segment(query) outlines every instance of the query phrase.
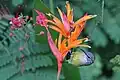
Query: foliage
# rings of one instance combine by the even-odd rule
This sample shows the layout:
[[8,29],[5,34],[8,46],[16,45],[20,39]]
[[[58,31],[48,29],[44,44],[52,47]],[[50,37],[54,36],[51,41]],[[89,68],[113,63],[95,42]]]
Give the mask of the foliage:
[[[107,66],[111,65],[109,62],[109,60],[115,56],[117,54],[119,54],[120,50],[120,34],[119,29],[120,31],[119,16],[120,18],[119,11],[119,4],[118,4],[120,1],[118,0],[115,1],[111,0],[91,0],[93,1],[87,0],[69,0],[69,1],[72,5],[75,12],[74,11],[75,16],[75,20],[81,17],[81,15],[85,14],[86,13],[91,14],[95,14],[97,15],[96,19],[91,20],[93,21],[88,21],[82,35],[80,36],[89,36],[91,40],[92,49],[91,49],[93,53],[98,53],[100,55],[102,63],[103,63],[102,65],[104,66],[104,64],[107,65]],[[65,0],[54,0],[54,11],[56,14],[56,15],[58,14],[56,9],[57,5],[59,8],[64,10]],[[46,0],[42,0],[49,6],[51,6],[51,4]],[[110,73],[112,74],[116,74],[118,73],[112,72]],[[99,75],[105,75],[104,72]],[[119,65],[114,62],[112,65],[114,64]],[[89,76],[89,74],[87,75],[86,73],[86,76]],[[115,78],[114,76],[113,79]],[[81,69],[80,70],[81,72]]]
[[12,4],[15,6],[16,6],[23,3],[23,0],[19,0],[19,1],[16,0],[12,0]]
[[[14,76],[15,77],[21,78],[19,79],[21,80],[25,79],[24,76],[28,76],[33,75],[31,79],[33,80],[34,76],[33,74],[37,74],[39,72],[35,72],[40,70],[40,75],[37,76],[40,77],[46,78],[47,77],[41,75],[45,75],[49,78],[51,77],[51,79],[48,80],[53,80],[52,77],[52,76],[48,75],[47,73],[49,71],[51,72],[53,70],[51,70],[52,68],[49,69],[47,67],[49,66],[49,67],[53,66],[53,62],[48,53],[49,53],[49,49],[46,48],[46,45],[42,44],[41,45],[35,42],[35,40],[34,35],[35,37],[34,31],[31,24],[27,24],[26,26],[27,26],[29,30],[28,31],[30,35],[30,39],[26,42],[25,41],[25,32],[23,30],[19,30],[11,31],[16,35],[12,37],[9,36],[10,31],[9,30],[9,26],[10,26],[7,22],[6,25],[2,25],[3,28],[8,27],[8,29],[1,34],[2,38],[1,36],[2,39],[0,43],[1,43],[0,52],[0,74],[1,72],[0,77],[3,80],[14,80]],[[24,45],[25,43],[25,48],[21,51],[18,49]],[[56,72],[54,70],[53,75],[55,77]],[[44,68],[47,68],[48,69],[48,71],[46,69]],[[7,21],[3,21],[4,23]],[[43,70],[45,69],[45,71]],[[45,72],[46,71],[47,71],[46,73]],[[52,73],[50,74],[52,75]],[[44,69],[41,69],[42,68]]]
[[[107,5],[110,4],[110,0],[108,4],[107,1],[101,0],[93,0],[92,3],[88,0],[79,0],[81,1],[75,0],[69,0],[72,5],[74,10],[75,10],[74,15],[75,13],[75,19],[77,19],[81,17],[80,15],[82,15],[87,12],[87,13],[92,14],[96,14],[97,16],[97,18],[95,19],[92,20],[94,21],[89,21],[86,26],[89,26],[85,28],[85,33],[87,33],[88,37],[89,35],[94,45],[98,47],[100,46],[105,47],[109,42],[108,40],[110,39],[114,41],[117,45],[119,42],[120,38],[118,36],[120,35],[119,30],[120,30],[119,26],[115,21],[116,19],[111,16],[114,15],[110,13],[110,9],[107,7],[110,7],[114,5],[115,4]],[[57,1],[55,7],[56,5],[63,9],[64,8],[65,0],[60,0],[62,1]],[[99,38],[101,39],[97,39],[97,36],[101,37]],[[45,0],[43,0],[47,3],[49,3]],[[94,13],[93,11],[94,9]]]
[[[26,36],[25,38],[26,32],[24,30],[20,29],[12,31],[13,35],[14,34],[16,35],[12,36],[9,35],[11,31],[9,30],[10,26],[7,20],[3,17],[2,18],[0,21],[0,26],[1,24],[0,31],[1,29],[0,38],[0,74],[1,72],[0,77],[3,80],[16,80],[16,78],[20,80],[25,80],[29,79],[34,80],[32,79],[38,78],[36,79],[42,78],[42,80],[47,80],[45,79],[51,80],[55,80],[56,78],[56,69],[51,67],[55,64],[53,64],[53,60],[51,58],[49,54],[50,54],[48,47],[46,47],[46,44],[39,44],[35,42],[35,35],[36,35],[34,31],[33,27],[31,23],[27,23],[25,26],[28,34],[29,34],[30,38],[26,41]],[[24,47],[23,50],[21,50],[19,49],[23,47]]]
[[[75,80],[73,79],[77,80],[81,80],[79,69],[79,68],[70,64],[66,63],[64,63],[63,66],[63,73],[65,77],[65,80]],[[69,72],[69,73],[68,74],[68,72]]]
[[[35,0],[36,3],[34,7],[36,9],[40,10],[41,12],[44,12],[44,13],[51,13],[50,10],[46,6],[42,4],[42,2],[39,2],[39,0]],[[42,43],[45,42],[45,43],[47,42],[46,37],[43,38],[42,39],[40,39],[42,37],[36,36],[36,41],[40,43],[42,42]],[[36,26],[35,29],[36,32],[39,32],[43,30],[42,28],[43,28],[42,26]],[[77,67],[73,67],[71,69],[75,70],[76,69],[76,71],[72,71],[73,73],[71,75],[74,75],[74,73],[78,73],[79,74],[79,71],[78,71]],[[51,31],[52,34],[52,36],[55,40],[57,33],[54,32],[54,31]],[[79,80],[80,79],[80,75],[78,75],[76,77],[78,77],[78,79],[75,80]],[[35,18],[36,14],[33,12],[33,16]],[[63,71],[66,72],[66,69],[64,69],[65,67],[63,67]],[[67,78],[67,75],[65,74],[64,75],[66,75],[66,77],[65,78]],[[44,30],[44,32],[47,32]],[[63,64],[63,66],[65,65]],[[39,41],[38,38],[39,38]],[[39,3],[38,2],[39,2]],[[41,4],[42,4],[42,5]],[[35,20],[35,19],[34,19]],[[35,21],[34,21],[35,22]],[[41,27],[41,28],[40,27]],[[45,39],[44,38],[45,38]],[[46,41],[46,42],[45,42]],[[74,77],[75,77],[75,76]]]
[[116,55],[115,57],[110,60],[110,61],[113,65],[113,70],[116,71],[120,71],[120,55]]
[[[64,10],[65,1],[67,0],[18,0],[20,1],[14,0],[6,0],[6,3],[2,0],[1,1],[0,0],[1,4],[5,4],[10,10],[10,14],[6,16],[5,14],[1,16],[1,12],[0,15],[0,79],[5,80],[35,80],[56,80],[56,74],[57,72],[55,59],[52,55],[46,42],[47,42],[46,37],[44,36],[37,36],[36,34],[40,32],[40,31],[44,31],[46,30],[38,26],[36,26],[33,30],[33,26],[31,23],[25,26],[29,27],[28,33],[29,31],[30,39],[26,42],[25,39],[25,32],[21,30],[16,30],[12,32],[17,36],[10,37],[9,34],[10,33],[9,26],[9,22],[8,18],[14,17],[13,16],[13,15],[15,8],[16,7],[20,4],[25,5],[27,5],[27,7],[23,6],[24,10],[23,12],[27,15],[32,15],[31,11],[33,11],[33,15],[36,15],[35,11],[32,8],[37,9],[45,13],[46,13],[50,12],[49,7],[55,15],[58,15],[56,8],[57,6]],[[89,36],[91,40],[92,45],[91,43],[92,48],[91,51],[96,54],[96,59],[93,65],[87,66],[83,66],[79,68],[73,66],[66,63],[64,63],[62,71],[63,73],[63,77],[62,75],[61,80],[79,80],[79,79],[81,75],[81,80],[119,80],[120,78],[119,72],[120,68],[120,54],[119,56],[120,48],[120,26],[120,19],[119,21],[120,15],[119,5],[120,1],[118,0],[69,0],[70,4],[72,4],[73,7],[75,12],[74,13],[75,20],[79,18],[84,14],[87,12],[89,14],[96,14],[97,18],[87,22],[84,30],[81,36],[85,37]],[[114,75],[108,78],[106,76],[107,73],[103,74],[105,70],[104,71],[102,70],[105,65],[108,65],[106,66],[112,65],[112,68],[114,72],[110,72]],[[52,36],[55,40],[56,35],[58,34],[51,30]],[[26,43],[26,47],[21,51],[18,49],[25,44]],[[35,20],[35,17],[33,16],[33,20]],[[47,4],[48,8],[44,5]],[[99,56],[100,54],[100,58],[99,60]],[[35,38],[36,35],[36,40]]]

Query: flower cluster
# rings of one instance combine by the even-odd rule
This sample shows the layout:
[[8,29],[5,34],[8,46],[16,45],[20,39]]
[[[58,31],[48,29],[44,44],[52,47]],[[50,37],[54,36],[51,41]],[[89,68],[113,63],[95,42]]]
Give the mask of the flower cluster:
[[38,16],[36,18],[36,24],[40,24],[42,26],[47,26],[47,20],[46,22],[47,19],[45,15],[37,10],[34,10],[37,12]]
[[25,19],[24,21],[23,17],[15,17],[9,20],[12,20],[10,22],[12,31],[13,30],[17,28],[21,28],[25,23]]
[[[15,41],[17,42],[18,44],[21,40],[23,44],[24,41],[24,44],[19,46],[18,50],[21,52],[24,50],[25,50],[26,47],[28,43],[28,41],[30,37],[30,28],[32,28],[27,25],[31,24],[32,17],[28,16],[23,16],[22,13],[20,15],[16,14],[15,17],[14,17],[8,20],[10,20],[10,26],[11,24],[10,29],[10,31],[9,36],[12,37],[17,36],[18,37],[15,33],[16,30],[22,30],[24,35],[24,38],[18,38],[20,39]],[[20,59],[21,59],[21,71],[23,74],[24,70],[24,63],[25,65],[24,61],[24,57],[25,59],[24,55],[25,56],[23,53]]]
[[[88,45],[82,44],[87,41],[88,41],[88,38],[78,39],[79,36],[85,25],[86,21],[92,18],[96,17],[96,15],[88,15],[86,14],[81,18],[75,22],[73,20],[73,8],[72,10],[68,1],[66,3],[66,8],[67,14],[66,14],[63,12],[58,8],[57,8],[61,18],[61,20],[54,16],[54,15],[50,13],[46,14],[51,17],[53,18],[51,19],[47,19],[47,17],[41,12],[37,10],[34,10],[37,12],[38,16],[36,18],[36,23],[40,25],[45,27],[47,31],[47,33],[48,43],[53,54],[56,58],[57,59],[58,67],[58,71],[57,80],[59,80],[59,76],[61,71],[62,65],[62,63],[67,54],[71,49],[71,48],[80,47],[86,47],[90,48],[90,46]],[[56,37],[55,43],[53,40],[50,33],[48,28],[50,28],[54,30],[59,33],[59,37],[57,39]],[[48,24],[49,23],[51,24]]]
[[[28,16],[23,16],[21,13],[21,15],[14,17],[10,19],[10,26],[11,24],[10,29],[11,31],[9,35],[11,36],[15,35],[11,32],[14,31],[16,29],[23,29],[28,26],[25,25],[29,24],[29,23],[32,19],[32,18]],[[24,31],[25,31],[25,30],[24,29]],[[27,32],[27,31],[26,30],[26,32]]]

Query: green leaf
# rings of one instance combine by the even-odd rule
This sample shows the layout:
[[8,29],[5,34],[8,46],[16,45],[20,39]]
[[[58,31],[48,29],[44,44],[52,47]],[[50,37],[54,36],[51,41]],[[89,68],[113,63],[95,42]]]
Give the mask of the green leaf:
[[[49,13],[50,11],[46,6],[41,0],[34,0],[34,9],[36,9],[44,13]],[[40,43],[46,43],[47,42],[47,38],[45,34],[45,36],[38,36],[36,35],[36,41]],[[40,34],[38,33],[41,31],[47,32],[46,31],[43,27],[40,26],[36,26],[35,29],[36,34]],[[35,10],[33,10],[33,17],[34,23],[36,23],[36,19],[37,13],[36,14]]]
[[[0,78],[3,80],[8,80],[6,79],[12,80],[16,80],[17,77],[17,80],[29,80],[27,79],[31,80],[35,80],[33,79],[37,80],[42,79],[43,80],[47,80],[45,79],[50,80],[56,80],[56,75],[57,71],[56,70],[52,68],[47,68],[49,67],[45,68],[40,68],[33,72],[34,71],[24,71],[22,75],[21,74],[19,71],[20,70],[16,68],[18,67],[9,66],[5,68],[3,70],[3,67],[1,71],[0,69],[0,71],[2,74],[1,76],[0,74]],[[10,71],[9,73],[7,72]]]
[[50,57],[46,55],[36,55],[38,56],[33,56],[26,58],[24,64],[25,62],[25,69],[28,70],[35,68],[34,69],[41,67],[46,67],[54,65],[53,64],[53,63]]
[[12,59],[12,57],[8,55],[4,55],[6,56],[0,56],[0,67],[2,67],[9,63],[10,63],[10,62]]
[[115,73],[111,80],[119,80],[120,78],[120,72],[115,72]]
[[3,73],[1,74],[0,75],[0,79],[5,80],[9,79],[11,77],[20,71],[19,70],[17,67],[13,66],[5,66],[4,68],[0,69],[0,73]]
[[119,44],[120,40],[120,35],[119,37],[120,33],[120,28],[118,24],[116,24],[116,20],[113,18],[112,17],[106,8],[105,13],[106,13],[104,19],[104,23],[102,27],[106,32],[107,34],[108,32],[108,34],[112,40],[115,40],[113,41],[117,44]]
[[80,73],[79,68],[74,66],[70,64],[64,63],[63,66],[63,73],[65,77],[65,80],[81,80],[80,77]]
[[23,0],[12,0],[12,4],[15,6],[16,6],[23,3]]
[[[15,79],[20,80],[56,80],[56,75],[57,71],[55,69],[51,68],[47,68],[49,67],[45,68],[40,68],[35,71],[36,72],[29,71],[25,71],[23,74],[23,75],[18,74],[13,77],[10,79],[8,80],[17,80]],[[63,78],[62,77],[62,79],[63,79]]]
[[[95,26],[95,23],[91,22],[90,24],[86,25],[87,27],[86,26],[86,31],[88,34],[89,35],[90,35],[91,40],[96,47],[100,46],[104,47],[108,44],[108,40],[104,33],[100,30],[99,26]],[[99,40],[98,38],[99,36]],[[94,30],[94,31],[93,32],[93,30]]]
[[[97,15],[96,20],[98,21],[96,21],[96,25],[94,25],[95,28],[97,24],[97,27],[100,27],[96,29],[102,29],[101,30],[101,32],[100,31],[100,30],[97,30],[96,31],[95,35],[98,35],[99,37],[99,39],[98,40],[94,40],[93,42],[96,46],[96,42],[98,47],[99,46],[105,47],[105,46],[108,42],[108,38],[109,38],[115,42],[113,43],[119,44],[120,40],[120,35],[119,37],[120,33],[120,30],[119,23],[116,23],[119,22],[119,14],[118,16],[119,12],[117,11],[119,11],[117,3],[120,1],[114,1],[110,0],[110,1],[101,0],[97,1],[98,0],[93,0],[91,4],[89,0],[84,0],[83,2],[83,6],[81,6],[84,12],[86,12],[90,14],[95,14]],[[105,1],[104,4],[101,2]],[[116,17],[116,19],[115,19],[114,14]],[[100,36],[100,32],[102,34]],[[94,37],[93,35],[93,39],[95,39]],[[92,23],[93,22],[89,23],[92,24]],[[97,32],[98,31],[99,31],[98,34]],[[118,14],[115,13],[117,12]],[[89,25],[88,26],[89,28]],[[88,34],[89,36],[89,33]],[[117,19],[117,21],[116,20]]]
[[41,12],[46,13],[50,13],[50,11],[48,7],[40,0],[34,0],[34,9],[40,10]]
[[115,57],[110,60],[111,63],[115,65],[119,65],[120,67],[120,55],[116,55]]
[[10,25],[6,22],[8,21],[0,20],[0,25],[1,23],[4,27],[8,26],[7,27]]
[[120,55],[116,55],[115,57],[110,60],[110,63],[112,63],[113,67],[112,69],[116,72],[117,71],[118,72],[119,71],[120,73]]

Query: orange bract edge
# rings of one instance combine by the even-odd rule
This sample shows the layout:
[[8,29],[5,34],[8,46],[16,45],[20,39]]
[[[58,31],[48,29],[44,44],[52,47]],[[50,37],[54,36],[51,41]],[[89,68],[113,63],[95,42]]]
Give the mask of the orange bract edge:
[[50,25],[50,28],[58,32],[64,36],[65,38],[69,38],[71,35],[71,29],[75,29],[75,27],[80,26],[80,28],[78,28],[77,27],[76,32],[78,32],[80,33],[76,35],[80,35],[81,31],[82,31],[87,20],[88,20],[92,18],[96,17],[96,15],[88,15],[86,14],[81,18],[75,22],[73,20],[73,8],[72,10],[69,3],[67,0],[66,4],[65,8],[66,7],[67,14],[63,14],[65,13],[63,12],[57,7],[57,9],[59,13],[62,20],[62,21],[58,19],[58,18],[53,15],[49,13],[48,15],[53,17],[53,19],[51,20],[47,20],[48,22],[53,24],[55,25]]

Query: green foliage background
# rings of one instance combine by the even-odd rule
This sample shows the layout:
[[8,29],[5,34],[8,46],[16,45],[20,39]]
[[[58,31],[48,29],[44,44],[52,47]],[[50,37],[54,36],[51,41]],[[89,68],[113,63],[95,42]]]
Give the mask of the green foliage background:
[[[19,51],[19,48],[24,45],[25,41],[25,32],[21,30],[17,30],[12,32],[17,35],[13,37],[8,36],[10,32],[9,27],[10,27],[8,18],[13,17],[16,10],[20,4],[21,4],[24,10],[22,14],[27,15],[33,16],[33,20],[35,20],[35,17],[36,13],[32,10],[34,9],[38,9],[43,12],[46,13],[50,12],[50,11],[54,14],[59,17],[58,13],[56,9],[57,5],[60,9],[65,10],[65,7],[64,7],[66,0],[13,0],[0,0],[0,4],[6,6],[10,11],[9,15],[1,15],[0,18],[0,79],[3,80],[56,80],[57,67],[55,58],[52,54],[48,46],[47,41],[45,36],[41,36],[41,37],[34,35],[37,33],[41,31],[45,31],[44,29],[38,26],[33,29],[33,28],[32,24],[27,24],[29,35],[30,33],[30,39],[27,41],[25,49],[23,51]],[[120,25],[120,19],[119,21],[120,15],[120,1],[118,0],[69,0],[69,1],[72,6],[74,10],[74,20],[77,20],[87,12],[89,14],[95,14],[98,16],[97,17],[93,19],[88,21],[82,34],[81,37],[84,37],[89,36],[91,40],[90,46],[91,45],[92,46],[91,51],[95,56],[96,58],[94,64],[93,64],[89,66],[83,66],[79,68],[73,66],[66,63],[63,64],[63,67],[61,75],[61,80],[119,80],[120,78]],[[51,30],[52,36],[54,39],[57,35],[58,34]],[[24,72],[21,71],[21,68],[24,68]],[[0,12],[2,7],[1,5]],[[21,56],[24,55],[24,58]],[[24,63],[24,65],[21,64]]]

